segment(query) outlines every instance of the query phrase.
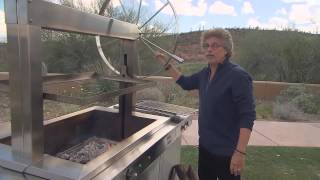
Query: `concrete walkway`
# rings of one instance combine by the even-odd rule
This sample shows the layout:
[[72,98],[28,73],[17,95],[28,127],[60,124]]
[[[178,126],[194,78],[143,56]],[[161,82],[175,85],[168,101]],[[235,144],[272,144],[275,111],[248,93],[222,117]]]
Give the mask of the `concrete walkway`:
[[[284,146],[307,147],[320,147],[320,123],[311,123],[291,122],[287,122],[265,121],[257,120],[254,125],[250,140],[248,145],[257,146]],[[183,132],[182,141],[182,145],[198,145],[198,120],[193,120],[191,125]],[[0,137],[8,136],[10,133],[10,122],[2,122],[1,125]]]
[[[320,147],[320,123],[312,123],[290,122],[282,122],[268,121],[264,121],[256,120],[254,126],[249,143],[249,145],[256,146],[284,146],[307,147]],[[193,119],[192,125],[187,128],[183,133],[182,140],[182,145],[198,145],[198,121]]]

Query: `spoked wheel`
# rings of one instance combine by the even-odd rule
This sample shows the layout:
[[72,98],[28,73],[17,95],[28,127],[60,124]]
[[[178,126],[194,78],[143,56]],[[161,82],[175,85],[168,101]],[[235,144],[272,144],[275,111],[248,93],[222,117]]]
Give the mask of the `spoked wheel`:
[[[137,25],[140,31],[139,37],[137,40],[137,45],[139,69],[139,75],[143,75],[145,76],[157,73],[161,67],[154,59],[154,51],[161,50],[168,53],[169,55],[174,56],[176,48],[178,36],[178,22],[176,13],[173,6],[169,0],[148,1],[140,0],[105,0],[101,6],[99,13],[99,15],[105,16]],[[96,42],[99,53],[102,59],[113,73],[119,74],[119,67],[120,41],[122,40],[113,38],[96,36]],[[157,7],[155,9],[151,6]]]

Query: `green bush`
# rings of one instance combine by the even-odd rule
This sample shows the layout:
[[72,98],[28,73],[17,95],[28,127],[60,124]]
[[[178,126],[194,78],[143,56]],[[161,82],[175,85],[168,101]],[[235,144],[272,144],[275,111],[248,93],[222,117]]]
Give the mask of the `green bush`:
[[282,91],[280,95],[276,98],[276,103],[280,104],[291,104],[295,106],[304,113],[312,114],[316,114],[320,113],[320,95],[311,93],[307,91],[306,87],[303,85],[295,85],[288,87],[286,90]]
[[257,102],[256,105],[256,114],[258,115],[256,115],[258,119],[260,119],[271,118],[273,113],[273,107],[272,103],[264,102]]
[[170,92],[167,98],[166,102],[173,104],[180,105],[180,106],[184,106],[192,108],[198,108],[199,104],[198,97],[192,96],[190,96],[189,92],[182,89],[179,86],[175,85],[174,86],[173,85],[169,91]]
[[280,95],[277,97],[277,101],[281,103],[284,102],[286,102],[290,101],[296,97],[297,97],[301,95],[306,93],[306,89],[305,86],[301,85],[291,85],[293,86],[289,86],[286,90],[281,91]]
[[319,110],[319,107],[320,103],[316,101],[315,95],[309,94],[302,94],[292,99],[293,104],[294,104],[300,109],[304,112],[306,113],[313,114],[317,114]]

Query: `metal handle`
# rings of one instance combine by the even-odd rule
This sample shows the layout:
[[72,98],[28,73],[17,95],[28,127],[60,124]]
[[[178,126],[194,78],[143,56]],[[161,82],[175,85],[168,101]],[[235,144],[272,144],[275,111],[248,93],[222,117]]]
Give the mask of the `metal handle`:
[[145,41],[153,46],[157,48],[168,55],[169,56],[175,60],[179,63],[183,63],[184,61],[184,59],[180,57],[178,57],[178,56],[167,51],[163,49],[157,45],[153,43],[147,39],[141,36],[140,38],[144,41]]
[[126,180],[134,179],[134,178],[138,177],[138,173],[134,170],[132,169],[128,169],[126,175]]

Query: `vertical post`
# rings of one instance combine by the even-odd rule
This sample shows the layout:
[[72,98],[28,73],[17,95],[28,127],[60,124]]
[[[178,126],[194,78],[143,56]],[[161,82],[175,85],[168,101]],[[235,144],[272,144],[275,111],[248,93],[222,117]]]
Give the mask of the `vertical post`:
[[[41,53],[41,27],[30,25],[32,23],[28,19],[28,4],[32,1],[22,0],[17,1],[13,0],[6,0],[6,16],[7,30],[8,46],[7,50],[8,54],[9,70],[10,94],[11,118],[11,127],[12,131],[11,140],[12,148],[14,155],[19,161],[27,163],[34,162],[43,156],[43,111],[42,86],[41,65],[41,61],[40,57]],[[17,9],[15,11],[11,8]]]
[[[134,41],[126,40],[122,40],[122,54],[123,60],[121,66],[121,72],[120,72],[122,77],[130,77],[132,78],[136,72],[137,68],[137,61],[136,42]],[[128,131],[125,131],[129,128],[127,122],[131,120],[132,120],[132,112],[134,108],[135,103],[133,99],[135,93],[129,93],[131,94],[126,94],[119,97],[119,112],[121,117],[122,123],[122,138],[126,138],[128,135]],[[128,87],[132,85],[132,83],[127,83],[124,82],[120,83],[120,88],[124,88]]]

